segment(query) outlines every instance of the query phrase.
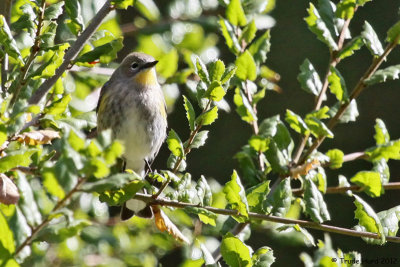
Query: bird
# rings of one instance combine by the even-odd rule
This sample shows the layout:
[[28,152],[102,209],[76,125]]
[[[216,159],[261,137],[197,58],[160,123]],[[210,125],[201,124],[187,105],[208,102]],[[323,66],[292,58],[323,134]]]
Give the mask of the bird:
[[[98,132],[108,129],[111,129],[113,139],[118,140],[124,144],[125,150],[122,157],[126,168],[132,170],[144,179],[146,166],[150,166],[166,138],[167,126],[167,112],[165,100],[161,87],[157,79],[157,75],[155,67],[158,62],[151,56],[147,54],[139,52],[133,52],[126,56],[107,82],[102,86],[96,110],[97,114],[97,124]],[[139,200],[131,199],[123,204],[121,212],[121,219],[126,220],[136,215],[150,219],[153,215],[151,207]]]

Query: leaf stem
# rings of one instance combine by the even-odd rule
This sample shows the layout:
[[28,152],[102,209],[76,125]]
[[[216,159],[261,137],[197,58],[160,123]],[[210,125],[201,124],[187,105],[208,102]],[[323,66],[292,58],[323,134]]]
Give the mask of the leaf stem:
[[88,26],[77,39],[73,45],[69,48],[65,55],[64,60],[60,67],[58,68],[53,76],[45,81],[35,92],[28,101],[29,104],[35,104],[39,102],[51,88],[61,76],[70,66],[71,63],[82,49],[84,45],[89,39],[97,29],[101,23],[108,13],[116,8],[111,4],[111,0],[107,0],[102,7],[93,18]]
[[86,178],[83,178],[79,179],[77,184],[71,190],[68,194],[64,196],[64,198],[57,202],[57,203],[49,214],[39,225],[32,229],[32,231],[31,235],[26,238],[16,249],[14,253],[14,256],[21,252],[23,248],[31,244],[31,243],[34,239],[37,233],[45,227],[51,220],[52,219],[50,215],[58,210],[63,207],[68,200],[70,200],[73,194],[79,191],[79,189],[82,185],[87,179]]
[[[303,220],[284,218],[275,216],[249,212],[248,215],[249,219],[254,219],[279,223],[286,224],[297,224],[302,227],[307,228],[350,236],[371,238],[376,239],[381,239],[379,235],[375,233],[367,232],[362,232],[346,228],[339,227],[323,224],[319,224],[314,222]],[[156,205],[172,207],[178,208],[193,207],[202,208],[217,214],[235,216],[237,216],[237,210],[228,209],[224,209],[207,206],[202,206],[195,204],[174,201],[160,198],[154,199],[152,195],[142,194],[137,193],[134,198],[144,201],[151,205]],[[387,241],[396,243],[400,243],[400,237],[387,236],[386,239]]]

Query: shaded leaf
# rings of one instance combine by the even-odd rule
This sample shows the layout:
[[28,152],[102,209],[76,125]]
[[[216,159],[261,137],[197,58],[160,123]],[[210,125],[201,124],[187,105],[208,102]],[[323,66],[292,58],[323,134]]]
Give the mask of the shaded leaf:
[[306,179],[305,182],[305,187],[304,198],[305,204],[306,210],[305,208],[306,213],[310,216],[313,221],[320,223],[322,223],[327,220],[330,220],[330,215],[325,202],[321,193],[315,185],[310,179]]
[[[20,63],[22,63],[22,57],[20,52],[8,26],[5,17],[2,15],[0,15],[0,43],[3,47],[4,51],[5,52],[15,59]],[[0,51],[0,58],[3,53],[4,52]]]
[[364,23],[363,31],[361,34],[363,41],[367,47],[374,56],[379,56],[383,54],[384,50],[380,41],[379,38],[370,24],[366,21]]
[[248,202],[248,204],[250,211],[259,213],[263,213],[263,204],[266,199],[267,195],[268,195],[270,190],[269,185],[270,181],[265,181],[261,183],[248,189],[246,193],[246,197]]
[[399,21],[389,29],[387,33],[387,38],[385,39],[389,42],[395,42],[400,43],[400,21]]
[[373,75],[364,81],[366,85],[371,85],[384,82],[388,80],[394,80],[399,79],[400,69],[400,65],[392,65],[394,66],[387,67],[387,68],[376,71]]
[[2,173],[0,173],[0,202],[5,204],[8,205],[13,204],[17,204],[20,197],[17,186],[12,182],[12,180]]
[[[97,61],[101,63],[108,63],[115,59],[118,51],[123,47],[123,39],[124,38],[120,37],[102,45],[96,47],[92,50],[81,55],[75,60],[75,63],[91,63]],[[91,64],[89,64],[89,66],[94,66]]]
[[300,83],[302,89],[317,96],[318,96],[322,88],[322,83],[318,74],[311,63],[308,59],[305,59],[301,66],[300,67],[300,73],[297,77],[297,78]]
[[275,191],[274,191],[272,195],[268,194],[267,200],[264,203],[264,210],[269,213],[276,216],[283,217],[284,217],[289,210],[291,204],[292,192],[290,183],[290,179],[283,179],[279,184]]
[[61,2],[50,4],[45,10],[44,15],[44,19],[47,20],[52,20],[56,19],[61,15],[63,11],[64,1],[61,1]]
[[208,135],[209,131],[205,130],[197,133],[193,139],[192,144],[191,142],[190,148],[198,148],[204,145],[208,137]]
[[252,259],[252,266],[257,267],[268,267],[272,265],[275,261],[275,258],[273,254],[273,250],[270,248],[266,246],[262,246],[264,247],[261,247],[253,254]]
[[227,233],[223,238],[221,244],[221,253],[224,260],[228,265],[234,267],[238,267],[251,266],[252,262],[250,248],[243,243],[240,239],[234,236],[230,233]]

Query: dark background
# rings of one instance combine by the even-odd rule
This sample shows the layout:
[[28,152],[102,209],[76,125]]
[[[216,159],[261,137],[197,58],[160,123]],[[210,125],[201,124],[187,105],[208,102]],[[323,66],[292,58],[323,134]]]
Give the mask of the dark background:
[[[277,0],[277,5],[271,14],[276,20],[276,25],[271,32],[271,49],[266,64],[281,75],[280,86],[284,91],[280,94],[270,91],[258,107],[260,120],[278,114],[283,118],[286,110],[289,109],[302,116],[312,110],[314,103],[313,97],[301,90],[297,78],[300,64],[307,58],[313,63],[323,81],[328,64],[329,53],[325,45],[317,39],[307,28],[304,18],[309,5],[307,0],[287,1]],[[400,138],[399,110],[400,90],[400,82],[397,80],[367,88],[360,96],[357,101],[360,114],[356,122],[338,125],[334,130],[335,138],[324,142],[319,150],[323,152],[331,148],[337,148],[343,150],[345,154],[364,150],[375,145],[373,138],[375,119],[380,118],[385,122],[392,139]],[[233,110],[232,113],[220,112],[218,120],[209,128],[210,132],[208,141],[203,148],[191,152],[188,158],[188,170],[196,180],[201,175],[214,178],[223,184],[229,180],[233,169],[238,169],[238,164],[233,157],[247,141],[251,133],[251,127],[241,120]],[[365,19],[372,25],[383,43],[387,30],[399,20],[399,9],[400,1],[395,0],[375,1],[359,9],[349,27],[354,37],[361,32]],[[301,252],[305,251],[312,255],[314,248],[307,248],[303,246],[294,246],[290,241],[273,238],[268,232],[264,233],[253,231],[251,238],[245,242],[255,249],[267,245],[273,249],[276,260],[274,266],[302,266],[299,256]],[[383,246],[369,245],[359,238],[331,234],[333,246],[347,252],[355,250],[361,253],[364,259],[394,258],[400,265],[399,244],[388,243]],[[332,218],[327,224],[349,228],[357,224],[354,214],[355,206],[352,198],[342,195],[324,195]],[[344,78],[350,92],[358,80],[367,69],[372,61],[369,51],[364,47],[353,56],[345,59],[337,66]],[[327,171],[329,186],[338,185],[338,173],[350,178],[358,171],[371,169],[371,163],[359,160],[345,164],[339,171]],[[399,193],[395,191],[387,191],[382,197],[373,199],[363,193],[359,194],[377,212],[399,205]],[[183,139],[189,133],[181,98],[175,103],[175,111],[168,116],[169,126],[177,131]],[[164,145],[155,163],[156,169],[165,169],[165,163],[168,156],[166,145]],[[400,50],[397,46],[382,67],[400,64]],[[389,161],[392,182],[400,180],[400,162]],[[166,266],[174,266],[182,252],[175,252],[162,258],[162,263]],[[235,60],[220,40],[219,45],[223,53],[221,57],[226,63]],[[323,239],[323,232],[310,230],[315,239]],[[125,43],[134,46],[135,36],[126,36]],[[234,111],[232,99],[232,90],[226,98]],[[156,1],[161,11],[166,3],[162,1]],[[130,17],[133,14],[123,13],[122,19]],[[128,51],[124,50],[119,55],[123,58]],[[293,140],[297,142],[297,136],[293,133]],[[186,89],[181,88],[184,94]]]

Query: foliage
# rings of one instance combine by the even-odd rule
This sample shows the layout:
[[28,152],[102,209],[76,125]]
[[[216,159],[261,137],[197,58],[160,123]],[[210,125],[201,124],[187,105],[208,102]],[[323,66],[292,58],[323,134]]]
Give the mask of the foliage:
[[[375,126],[375,146],[365,149],[359,157],[371,163],[372,168],[358,171],[348,180],[339,174],[339,188],[329,188],[326,169],[331,168],[340,173],[344,164],[355,159],[338,148],[318,149],[327,137],[336,146],[334,130],[337,124],[356,121],[358,116],[357,98],[366,87],[399,78],[400,65],[379,67],[400,41],[400,21],[388,30],[385,48],[370,23],[365,21],[363,30],[351,38],[349,26],[357,11],[370,0],[313,1],[309,3],[304,24],[326,47],[330,54],[327,72],[321,75],[308,58],[303,59],[298,77],[299,87],[317,99],[313,110],[303,116],[288,108],[285,114],[262,118],[259,114],[269,90],[279,91],[279,75],[266,65],[274,19],[268,14],[275,6],[275,0],[174,1],[160,4],[152,0],[107,0],[101,8],[96,1],[15,0],[10,15],[0,15],[0,58],[2,67],[0,109],[0,265],[5,266],[47,266],[57,257],[59,265],[155,266],[174,249],[182,248],[182,266],[218,265],[220,256],[229,266],[269,266],[275,262],[274,248],[267,246],[252,248],[248,239],[252,231],[265,228],[275,232],[283,240],[287,234],[304,246],[316,246],[314,257],[302,252],[300,257],[306,266],[325,266],[338,265],[332,259],[361,260],[358,252],[343,253],[340,249],[335,250],[328,235],[316,243],[308,228],[362,237],[367,243],[382,245],[389,241],[398,242],[399,205],[379,212],[358,195],[350,192],[346,195],[354,207],[353,217],[359,222],[353,229],[329,226],[331,211],[336,208],[326,201],[326,194],[355,188],[373,199],[382,196],[390,182],[389,160],[400,160],[400,139],[392,140],[383,120],[377,119]],[[159,62],[156,67],[169,111],[173,110],[183,88],[187,92],[182,98],[188,130],[183,134],[170,128],[165,145],[171,153],[162,171],[150,171],[145,179],[132,171],[121,172],[121,158],[124,152],[124,145],[113,139],[110,130],[96,133],[95,95],[109,77],[102,72],[114,67],[113,62],[123,47],[128,31],[134,31],[136,40],[135,51],[142,51],[155,57]],[[193,151],[206,145],[215,123],[226,118],[221,112],[230,111],[230,105],[234,105],[236,113],[251,133],[246,140],[236,140],[244,146],[234,156],[239,169],[230,171],[233,176],[217,181],[205,174],[196,179],[192,175],[187,161]],[[372,64],[352,89],[341,70],[342,59],[351,57],[361,49],[371,52]],[[154,219],[134,218],[127,222],[119,222],[112,210],[131,198],[141,200],[152,206]],[[124,9],[135,15],[129,27],[121,27],[119,22]],[[233,156],[219,151],[227,160]]]

